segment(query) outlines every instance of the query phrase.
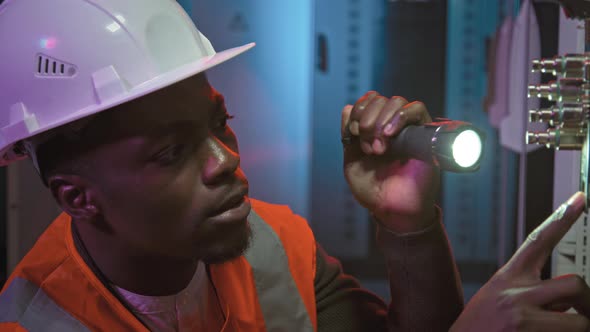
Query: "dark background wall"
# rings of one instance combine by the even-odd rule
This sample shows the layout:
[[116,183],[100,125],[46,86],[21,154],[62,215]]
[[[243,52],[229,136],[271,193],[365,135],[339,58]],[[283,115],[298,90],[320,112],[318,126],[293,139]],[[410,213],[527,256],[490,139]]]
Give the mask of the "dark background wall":
[[[383,52],[378,54],[379,58],[375,63],[374,72],[374,85],[379,92],[386,96],[402,96],[410,101],[419,100],[425,103],[432,117],[444,117],[445,84],[446,34],[446,0],[421,2],[406,2],[402,1],[388,2],[386,9],[386,18],[384,24],[384,35],[380,38]],[[374,240],[375,228],[373,222],[368,237],[371,244],[368,257],[361,259],[346,259],[342,262],[345,270],[362,279],[386,278],[383,258]]]

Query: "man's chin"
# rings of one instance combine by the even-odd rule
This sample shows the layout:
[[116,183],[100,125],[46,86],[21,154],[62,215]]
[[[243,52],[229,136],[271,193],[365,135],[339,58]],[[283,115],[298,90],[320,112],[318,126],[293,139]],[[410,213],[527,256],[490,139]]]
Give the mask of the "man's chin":
[[247,227],[247,232],[238,239],[233,239],[232,243],[226,243],[212,248],[202,256],[202,261],[207,264],[219,264],[227,262],[235,259],[241,256],[248,249],[252,237],[251,232],[249,227]]

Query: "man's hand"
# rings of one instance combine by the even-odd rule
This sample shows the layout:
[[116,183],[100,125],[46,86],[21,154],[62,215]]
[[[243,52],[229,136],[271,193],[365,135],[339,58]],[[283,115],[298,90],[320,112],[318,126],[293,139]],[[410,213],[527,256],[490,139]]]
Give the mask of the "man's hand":
[[395,97],[388,99],[375,92],[369,92],[357,101],[354,106],[348,105],[343,109],[341,125],[344,148],[344,173],[353,194],[360,204],[373,213],[378,220],[394,232],[405,233],[424,229],[433,222],[435,215],[434,203],[439,182],[438,171],[431,166],[419,160],[403,160],[399,158],[384,155],[388,147],[389,139],[397,135],[406,125],[420,125],[432,121],[424,105],[419,102],[408,103],[403,97]]
[[[565,204],[550,216],[547,220],[531,233],[525,242],[506,265],[499,270],[478,292],[469,303],[451,329],[452,332],[490,331],[556,331],[581,332],[590,330],[590,290],[582,278],[576,275],[567,275],[544,281],[540,279],[540,271],[552,250],[575,222],[583,210],[585,199],[583,194],[577,193]],[[578,314],[562,313],[571,308],[575,308]]]

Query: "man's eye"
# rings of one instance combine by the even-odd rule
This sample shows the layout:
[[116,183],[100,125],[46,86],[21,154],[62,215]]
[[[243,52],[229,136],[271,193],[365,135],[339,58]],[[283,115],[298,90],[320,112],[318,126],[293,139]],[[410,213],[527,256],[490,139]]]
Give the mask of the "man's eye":
[[181,160],[184,156],[187,149],[187,144],[177,144],[169,147],[164,150],[156,155],[155,159],[160,163],[166,165],[172,164],[176,162]]
[[216,128],[221,129],[225,129],[227,126],[228,121],[234,118],[234,116],[229,114],[225,114],[223,118],[220,119],[216,126]]

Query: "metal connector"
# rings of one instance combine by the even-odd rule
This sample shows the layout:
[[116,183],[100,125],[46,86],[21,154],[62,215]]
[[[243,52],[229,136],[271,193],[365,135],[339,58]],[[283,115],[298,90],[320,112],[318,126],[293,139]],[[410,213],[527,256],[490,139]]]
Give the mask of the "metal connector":
[[584,143],[587,129],[565,128],[556,128],[554,129],[549,129],[545,132],[527,132],[526,140],[527,144],[535,144],[544,145],[548,148],[554,148],[557,150],[582,150]]
[[561,75],[566,78],[584,78],[588,79],[588,65],[590,65],[590,54],[567,54],[563,56],[557,56],[551,59],[547,59],[533,60],[532,69],[533,72],[537,72],[548,73],[556,76]]
[[586,99],[589,94],[588,84],[585,84],[585,79],[575,78],[565,78],[551,82],[547,84],[535,85],[530,85],[528,88],[528,96],[531,97],[544,98],[552,101],[568,103],[581,103]]
[[581,128],[585,126],[588,115],[588,107],[580,104],[561,104],[546,108],[538,109],[529,111],[529,122],[540,122],[547,123],[552,126],[555,126],[571,128]]

